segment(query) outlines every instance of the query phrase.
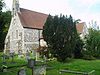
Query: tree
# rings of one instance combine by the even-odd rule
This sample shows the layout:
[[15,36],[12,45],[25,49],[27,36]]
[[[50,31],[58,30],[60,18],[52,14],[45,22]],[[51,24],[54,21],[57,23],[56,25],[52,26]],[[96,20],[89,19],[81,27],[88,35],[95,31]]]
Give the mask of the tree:
[[2,43],[1,40],[2,42],[2,37],[1,36],[3,31],[2,30],[2,26],[3,28],[2,24],[3,22],[2,17],[3,19],[2,14],[2,9],[4,5],[3,0],[0,0],[0,49],[2,47]]
[[80,37],[77,37],[76,42],[76,44],[74,52],[74,57],[77,58],[82,58],[83,56],[83,52],[82,54],[83,49],[83,45],[84,45],[82,38],[81,40]]
[[8,11],[2,12],[2,8],[3,8],[5,4],[4,4],[3,0],[1,0],[0,3],[0,50],[3,50],[4,48],[4,41],[9,27],[11,18],[11,11]]
[[4,0],[0,0],[0,14],[1,14],[3,6],[5,5],[3,1]]
[[43,28],[43,35],[44,39],[47,43],[48,47],[49,48],[52,55],[58,59],[56,60],[63,62],[61,61],[65,61],[67,57],[71,57],[73,56],[77,40],[76,42],[77,35],[78,36],[76,28],[76,23],[74,22],[72,17],[71,16],[69,17],[66,16],[66,18],[63,14],[63,17],[61,14],[60,17],[56,16],[52,17],[53,16],[49,15],[45,24]]
[[100,58],[100,30],[90,29],[89,28],[89,33],[86,38],[86,51],[85,51],[87,55],[92,56],[98,58]]
[[6,35],[7,34],[10,23],[11,19],[11,11],[5,11],[7,12],[2,12],[1,14],[0,27],[0,50],[3,50],[4,48],[4,42]]

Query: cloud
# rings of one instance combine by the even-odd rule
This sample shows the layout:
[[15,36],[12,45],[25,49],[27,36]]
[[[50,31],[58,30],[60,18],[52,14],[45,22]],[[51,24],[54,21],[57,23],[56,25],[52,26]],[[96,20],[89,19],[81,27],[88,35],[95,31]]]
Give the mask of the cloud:
[[[45,13],[47,14],[51,13],[49,14],[53,15],[57,14],[58,15],[61,13],[67,15],[65,14],[70,15],[70,14],[76,19],[80,19],[84,21],[88,21],[92,19],[94,19],[98,20],[100,15],[99,16],[100,12],[100,9],[99,11],[100,5],[100,0],[19,0],[20,2],[20,6],[27,9],[33,10],[39,12]],[[6,4],[10,7],[10,10],[12,6],[11,2],[12,4],[12,0],[5,0]]]
[[45,13],[57,14],[64,13],[70,13],[71,10],[69,5],[66,0],[61,1],[63,0],[32,0],[29,2],[27,2],[27,0],[26,1],[22,0],[20,1],[21,7],[22,7],[26,8],[37,11]]

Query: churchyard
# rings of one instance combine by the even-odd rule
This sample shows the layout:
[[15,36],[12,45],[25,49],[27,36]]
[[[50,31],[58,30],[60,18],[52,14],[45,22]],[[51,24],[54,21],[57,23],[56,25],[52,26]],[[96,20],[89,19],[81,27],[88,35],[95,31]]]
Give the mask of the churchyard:
[[[70,73],[60,72],[64,70],[71,71],[79,72],[88,73],[94,70],[95,71],[91,74],[88,75],[99,75],[100,73],[100,60],[91,60],[75,59],[70,59],[66,62],[68,63],[63,63],[55,61],[57,60],[46,61],[46,63],[44,62],[36,62],[35,68],[38,68],[39,65],[40,69],[35,70],[34,74],[35,72],[39,72],[41,68],[43,71],[45,66],[46,70],[46,75],[77,75],[74,73]],[[24,70],[25,72],[26,73],[22,75],[32,75],[32,69],[28,67],[27,63],[28,65],[28,63],[26,59],[24,57],[20,58],[16,55],[12,58],[13,57],[7,58],[5,59],[7,60],[3,60],[3,56],[2,58],[3,53],[0,53],[0,75],[18,75],[18,73],[20,70]],[[83,74],[85,75],[86,75],[88,74]],[[3,70],[1,69],[4,68]],[[78,74],[81,75],[82,75],[82,74]]]

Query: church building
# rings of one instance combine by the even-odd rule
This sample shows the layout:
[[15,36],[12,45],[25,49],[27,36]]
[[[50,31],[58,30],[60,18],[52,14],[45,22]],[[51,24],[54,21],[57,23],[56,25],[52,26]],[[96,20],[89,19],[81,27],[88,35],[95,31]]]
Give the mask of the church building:
[[[48,16],[47,14],[42,13],[26,9],[22,8],[19,7],[19,0],[13,0],[12,13],[12,17],[10,26],[5,40],[5,48],[4,52],[7,53],[12,52],[10,51],[14,51],[16,53],[22,52],[23,53],[27,53],[25,52],[33,50],[35,54],[38,54],[37,48],[38,49],[40,45],[40,39],[43,38],[42,35],[43,26],[46,21],[46,20]],[[82,35],[86,33],[86,27],[85,23],[80,23],[77,27],[78,32]]]

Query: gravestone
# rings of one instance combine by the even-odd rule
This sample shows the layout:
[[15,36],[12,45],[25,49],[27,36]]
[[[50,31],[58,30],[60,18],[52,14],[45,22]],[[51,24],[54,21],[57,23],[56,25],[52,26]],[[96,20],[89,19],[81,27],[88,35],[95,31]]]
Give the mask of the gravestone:
[[35,64],[35,59],[29,59],[28,62],[28,67],[30,68],[34,68]]
[[34,75],[34,69],[35,63],[35,59],[29,59],[28,62],[28,67],[32,69],[32,75]]
[[12,58],[11,62],[14,63],[14,50],[10,50],[10,57]]
[[14,63],[14,53],[10,53],[11,58],[12,58],[11,62]]
[[7,72],[7,66],[6,65],[2,65],[1,68],[2,73],[3,72]]
[[18,71],[18,75],[26,75],[26,73],[25,69],[21,69]]
[[28,61],[30,58],[30,54],[27,50],[26,55],[26,60]]
[[34,70],[34,74],[37,75],[46,75],[46,66],[42,66],[38,67],[38,68]]
[[23,57],[23,54],[21,50],[18,51],[18,56],[19,58]]

